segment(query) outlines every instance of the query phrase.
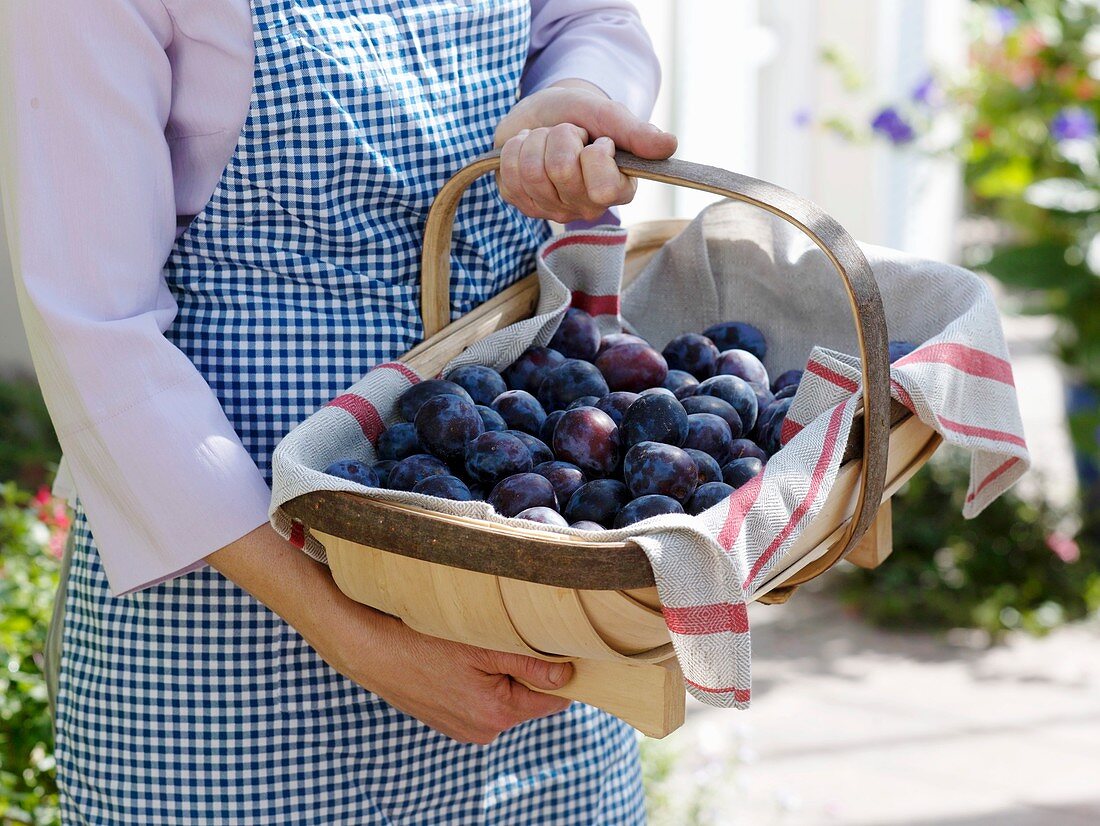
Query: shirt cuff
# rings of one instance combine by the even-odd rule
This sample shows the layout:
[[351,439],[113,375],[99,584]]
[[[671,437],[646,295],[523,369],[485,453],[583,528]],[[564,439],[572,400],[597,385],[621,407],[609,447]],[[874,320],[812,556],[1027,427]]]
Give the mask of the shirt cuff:
[[582,79],[595,85],[612,100],[623,104],[637,117],[647,121],[652,113],[660,81],[660,73],[655,60],[647,60],[641,55],[620,54],[591,44],[576,44],[558,54],[543,53],[535,70],[525,79],[524,94],[529,94],[565,79]]
[[131,593],[204,566],[203,558],[267,522],[270,490],[261,472],[232,429],[202,376],[197,372],[108,418],[59,437],[70,474],[114,595]]

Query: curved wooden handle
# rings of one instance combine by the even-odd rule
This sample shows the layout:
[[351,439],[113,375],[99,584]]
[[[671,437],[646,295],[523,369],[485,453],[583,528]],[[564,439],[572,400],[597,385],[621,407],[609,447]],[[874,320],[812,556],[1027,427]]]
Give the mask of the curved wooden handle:
[[[692,188],[755,205],[787,221],[808,236],[833,264],[844,286],[855,323],[862,366],[863,427],[864,447],[859,496],[847,539],[813,568],[818,572],[840,560],[860,540],[873,521],[883,493],[889,443],[890,401],[888,340],[884,310],[871,267],[853,238],[832,218],[813,203],[773,184],[718,168],[675,159],[647,160],[619,151],[615,160],[624,175]],[[469,185],[481,176],[500,169],[499,152],[492,150],[457,172],[441,189],[431,207],[426,224],[422,265],[421,301],[425,338],[438,332],[450,323],[450,256],[453,223],[460,198]],[[790,584],[806,581],[796,577]]]

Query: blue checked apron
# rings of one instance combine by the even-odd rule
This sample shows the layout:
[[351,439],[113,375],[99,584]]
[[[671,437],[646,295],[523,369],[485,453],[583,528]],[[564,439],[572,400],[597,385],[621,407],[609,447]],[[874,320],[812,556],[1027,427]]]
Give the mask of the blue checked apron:
[[[270,481],[270,454],[283,434],[379,362],[396,358],[419,340],[418,283],[420,236],[432,197],[449,175],[491,145],[493,127],[513,104],[528,45],[529,7],[519,0],[454,0],[447,2],[336,0],[253,0],[256,64],[250,111],[235,152],[209,204],[177,241],[164,271],[180,310],[167,335],[201,370],[253,457]],[[112,598],[83,511],[78,506],[62,637],[57,710],[57,757],[65,824],[636,824],[645,820],[634,730],[606,714],[577,703],[556,716],[519,725],[487,747],[457,744],[337,674],[286,623],[210,567],[126,597]],[[467,312],[531,269],[534,248],[548,235],[545,223],[525,218],[504,205],[490,180],[483,179],[464,200],[455,229],[453,300],[456,314]]]

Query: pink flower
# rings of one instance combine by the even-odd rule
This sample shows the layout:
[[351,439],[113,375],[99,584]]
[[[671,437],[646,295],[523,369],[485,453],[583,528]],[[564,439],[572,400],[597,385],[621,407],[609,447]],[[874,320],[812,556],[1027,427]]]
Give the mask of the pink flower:
[[1080,556],[1080,548],[1073,538],[1065,534],[1058,531],[1054,531],[1047,536],[1046,541],[1048,548],[1065,563],[1071,563],[1077,561]]

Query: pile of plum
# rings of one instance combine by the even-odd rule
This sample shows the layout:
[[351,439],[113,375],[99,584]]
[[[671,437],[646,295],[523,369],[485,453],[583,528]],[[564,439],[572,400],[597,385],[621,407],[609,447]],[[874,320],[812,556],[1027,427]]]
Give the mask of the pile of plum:
[[701,513],[762,472],[767,459],[780,449],[779,432],[803,373],[789,370],[772,381],[762,363],[767,347],[763,334],[749,323],[731,321],[673,338],[661,352],[640,337],[624,333],[601,336],[593,317],[576,308],[569,309],[548,347],[531,347],[502,373],[479,365],[458,367],[444,379],[425,380],[406,391],[397,402],[403,420],[384,431],[377,442],[378,461],[372,466],[353,459],[338,460],[326,472],[369,486],[426,494],[460,501],[485,500],[504,516],[589,530],[620,528],[661,513]]

